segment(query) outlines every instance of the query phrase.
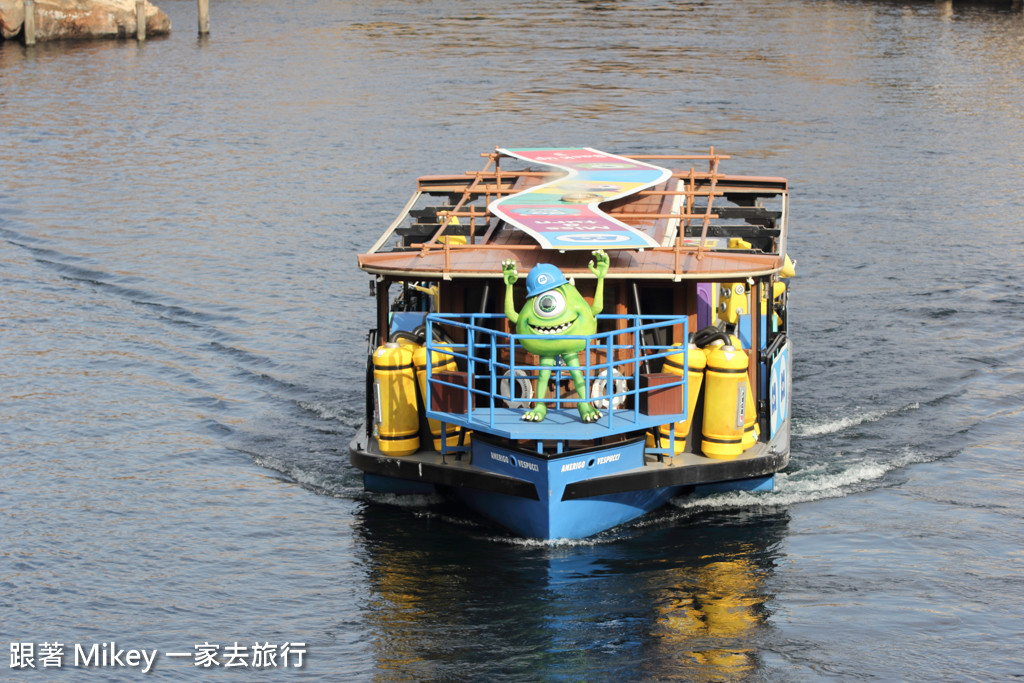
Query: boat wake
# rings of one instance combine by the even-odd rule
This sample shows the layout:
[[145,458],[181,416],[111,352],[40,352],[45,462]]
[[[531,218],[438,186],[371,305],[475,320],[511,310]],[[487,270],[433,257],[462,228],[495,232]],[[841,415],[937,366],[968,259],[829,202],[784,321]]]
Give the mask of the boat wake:
[[622,530],[617,530],[612,532],[606,532],[602,534],[581,539],[560,538],[552,539],[545,539],[525,538],[513,536],[492,536],[487,539],[493,542],[504,543],[515,546],[532,549],[536,548],[589,547],[598,546],[616,542],[621,539]]
[[[356,495],[364,499],[401,508],[413,509],[416,516],[430,516],[425,509],[444,502],[444,498],[438,494],[401,494],[361,491]],[[421,512],[420,508],[425,508]]]
[[794,425],[793,437],[814,437],[837,433],[862,424],[877,422],[889,417],[921,408],[919,402],[914,402],[901,407],[884,410],[869,411],[864,413],[831,420],[815,421],[805,425]]
[[317,457],[313,455],[300,461],[291,456],[278,456],[246,451],[257,466],[279,473],[285,480],[297,483],[301,486],[318,494],[338,498],[356,500],[364,496],[362,481],[349,472],[346,468],[338,468],[336,459],[332,457]]
[[[337,423],[346,427],[349,431],[361,428],[366,416],[362,406],[347,405],[338,401],[322,400],[298,400],[295,405],[328,424]],[[322,432],[329,428],[325,425],[320,427]]]
[[735,491],[699,497],[681,496],[671,500],[670,504],[676,508],[688,511],[782,507],[831,498],[839,498],[874,488],[890,474],[914,464],[931,462],[952,455],[948,453],[925,453],[908,448],[890,460],[884,461],[865,459],[847,463],[836,472],[836,463],[815,465],[794,471],[777,473],[775,479],[775,490],[771,492],[755,492]]

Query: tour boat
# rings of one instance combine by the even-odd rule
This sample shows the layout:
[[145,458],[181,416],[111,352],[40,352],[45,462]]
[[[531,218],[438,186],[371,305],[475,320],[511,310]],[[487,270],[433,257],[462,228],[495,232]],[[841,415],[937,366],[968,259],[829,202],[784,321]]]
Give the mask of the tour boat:
[[715,152],[673,155],[613,154],[590,148],[498,148],[484,154],[483,170],[421,177],[401,213],[357,263],[369,274],[377,311],[366,353],[366,421],[349,446],[352,465],[362,471],[365,490],[395,494],[438,494],[459,500],[480,515],[522,537],[545,539],[588,537],[644,515],[675,497],[727,491],[771,491],[776,473],[787,465],[790,451],[791,353],[787,330],[788,279],[795,273],[787,252],[788,184],[784,178],[725,174],[721,165],[731,157]]

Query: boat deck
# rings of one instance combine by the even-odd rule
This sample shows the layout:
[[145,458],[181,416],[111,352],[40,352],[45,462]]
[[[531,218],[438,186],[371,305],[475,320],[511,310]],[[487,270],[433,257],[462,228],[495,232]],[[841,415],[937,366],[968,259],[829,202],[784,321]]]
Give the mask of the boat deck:
[[663,424],[685,419],[685,413],[665,415],[648,415],[630,410],[602,410],[602,419],[592,423],[581,422],[578,411],[574,409],[549,410],[544,420],[539,422],[523,421],[523,409],[496,407],[492,410],[485,408],[475,408],[471,414],[463,415],[448,413],[428,412],[430,417],[473,430],[482,429],[491,435],[522,440],[586,440],[591,441],[616,436],[626,432],[653,429]]
[[[565,500],[671,486],[695,486],[771,475],[787,465],[789,457],[789,430],[784,430],[770,443],[759,442],[734,459],[718,460],[687,452],[662,457],[651,453],[644,454],[644,466],[607,476],[587,479],[567,485],[563,494]],[[353,465],[366,473],[410,481],[416,481],[444,486],[466,487],[538,500],[537,488],[532,482],[495,473],[473,465],[470,454],[443,453],[432,450],[422,450],[407,456],[395,457],[380,454],[372,440],[368,442],[364,433],[358,433],[349,450]],[[573,458],[573,453],[568,453],[548,458]]]

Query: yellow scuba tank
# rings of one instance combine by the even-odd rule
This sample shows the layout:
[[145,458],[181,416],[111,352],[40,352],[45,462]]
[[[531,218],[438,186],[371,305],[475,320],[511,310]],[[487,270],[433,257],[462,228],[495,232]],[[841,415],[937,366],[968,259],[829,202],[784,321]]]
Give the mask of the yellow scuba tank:
[[749,378],[747,374],[745,390],[746,397],[745,404],[745,413],[742,447],[744,451],[754,445],[758,441],[759,435],[759,428],[757,424],[757,417],[754,397]]
[[703,416],[701,450],[705,456],[716,459],[734,459],[744,450],[743,439],[748,390],[747,374],[748,358],[743,350],[717,340],[707,352],[704,412]]
[[783,267],[778,274],[782,278],[790,278],[795,277],[795,261],[791,260],[788,254],[785,254]]
[[[779,281],[774,281],[771,288],[772,331],[777,332],[782,319],[775,310],[775,306],[778,304],[780,299],[786,291],[787,287],[786,283]],[[762,303],[762,315],[767,315],[767,311],[769,310],[767,292],[764,293]]]
[[[744,428],[742,445],[744,450],[754,445],[757,441],[759,437],[759,429],[757,425],[757,419],[755,399],[750,383],[749,374],[747,374],[746,383],[746,392],[745,411]],[[742,341],[735,335],[729,335],[732,341],[732,345],[738,349],[742,349]]]
[[[662,425],[657,428],[658,433],[661,437],[663,447],[667,448],[670,432],[674,423],[675,435],[674,453],[679,453],[686,449],[686,437],[689,433],[693,418],[697,401],[702,387],[706,358],[704,350],[691,343],[688,347],[688,371],[684,362],[684,355],[682,350],[667,357],[664,362],[663,372],[670,373],[681,376],[686,372],[687,376],[687,417],[685,421]],[[655,435],[649,433],[647,437],[647,444],[650,448],[656,444]]]
[[[426,347],[418,347],[413,354],[413,363],[415,367],[417,381],[424,404],[423,408],[426,409],[427,383],[427,363],[428,351]],[[457,371],[457,366],[453,356],[437,351],[431,351],[431,369],[433,374],[443,371]],[[433,441],[434,450],[441,451],[441,421],[428,417],[428,421]],[[448,446],[458,446],[458,426],[447,423],[445,436]]]
[[413,352],[409,346],[393,342],[389,342],[373,351],[374,374],[375,430],[381,452],[386,455],[397,456],[409,455],[420,449],[419,420],[416,393],[416,380],[413,362]]
[[744,282],[735,282],[731,283],[722,283],[719,296],[718,318],[730,324],[735,324],[739,321],[739,317],[749,311],[748,296],[748,290]]

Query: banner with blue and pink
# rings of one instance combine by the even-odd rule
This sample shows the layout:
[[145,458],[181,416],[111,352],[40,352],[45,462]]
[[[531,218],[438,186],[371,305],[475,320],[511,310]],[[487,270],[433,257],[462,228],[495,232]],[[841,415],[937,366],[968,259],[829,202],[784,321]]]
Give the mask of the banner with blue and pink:
[[567,171],[567,175],[516,194],[494,200],[488,207],[491,213],[530,235],[546,249],[566,250],[621,249],[638,249],[659,246],[651,237],[601,211],[598,204],[635,193],[663,182],[671,176],[671,170],[589,148],[522,148],[518,149],[498,149],[500,153],[528,161],[556,167]]

